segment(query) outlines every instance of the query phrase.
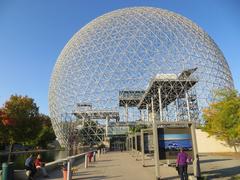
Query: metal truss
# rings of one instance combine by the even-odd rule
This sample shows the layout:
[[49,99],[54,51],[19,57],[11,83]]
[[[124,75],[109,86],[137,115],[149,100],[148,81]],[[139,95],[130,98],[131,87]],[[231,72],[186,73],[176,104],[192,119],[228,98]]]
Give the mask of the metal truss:
[[[207,106],[212,99],[212,91],[219,88],[233,88],[233,80],[227,63],[221,51],[208,34],[197,25],[188,19],[178,14],[169,11],[156,8],[144,7],[136,7],[117,10],[106,14],[95,19],[78,31],[65,46],[58,58],[52,73],[49,90],[49,110],[55,132],[62,145],[68,143],[68,138],[64,138],[70,131],[65,129],[65,126],[69,126],[62,115],[68,113],[74,115],[78,103],[91,103],[94,110],[114,111],[119,112],[120,121],[126,120],[129,122],[141,119],[146,121],[148,118],[147,108],[140,111],[137,107],[128,105],[119,106],[119,98],[122,94],[118,92],[125,92],[129,91],[138,93],[146,90],[150,80],[158,74],[174,74],[177,76],[185,70],[190,69],[197,68],[194,74],[199,80],[188,93],[189,107],[192,105],[190,113],[191,118],[202,123],[201,114],[202,109]],[[186,103],[184,105],[185,95],[163,108],[163,116],[165,121],[176,121],[179,119],[186,119]],[[176,115],[176,107],[181,108]]]
[[78,134],[81,138],[79,139],[79,143],[82,145],[89,145],[91,146],[100,144],[104,139],[105,135],[105,131],[104,126],[103,126],[99,124],[95,121],[89,120],[84,120],[83,123],[82,127],[78,128]]

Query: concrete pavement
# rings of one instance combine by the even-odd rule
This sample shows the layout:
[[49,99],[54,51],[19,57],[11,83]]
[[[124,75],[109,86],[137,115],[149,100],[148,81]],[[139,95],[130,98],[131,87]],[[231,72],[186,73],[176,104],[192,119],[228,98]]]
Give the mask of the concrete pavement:
[[[83,163],[77,166],[77,171],[73,175],[74,180],[82,179],[99,180],[106,180],[104,179],[111,180],[150,180],[155,179],[154,165],[152,160],[146,160],[147,167],[143,167],[141,161],[136,161],[136,155],[134,157],[127,152],[110,152],[101,155],[99,159],[95,162],[90,163],[88,168],[86,170]],[[171,167],[165,167],[161,166],[160,169],[161,175],[161,179],[177,179],[177,173],[175,169]],[[60,169],[59,169],[48,174],[51,176],[47,179],[58,180],[62,179],[62,173]],[[44,178],[38,178],[38,180],[42,179]]]
[[[99,159],[95,162],[90,163],[87,169],[84,168],[84,163],[74,166],[76,170],[73,176],[74,180],[86,179],[93,180],[155,180],[154,163],[151,157],[146,160],[145,163],[146,167],[142,167],[141,157],[136,157],[136,153],[134,156],[128,152],[109,152],[101,155]],[[215,155],[201,154],[200,157],[202,175],[209,178],[204,179],[212,179],[225,180],[232,179],[232,177],[240,176],[240,159],[235,157],[219,155]],[[179,179],[175,168],[161,165],[160,170],[161,179],[166,179],[170,180]],[[62,173],[60,168],[50,173],[49,180],[62,180]],[[191,164],[188,169],[191,176],[193,171]],[[37,180],[42,180],[42,178],[38,178]]]

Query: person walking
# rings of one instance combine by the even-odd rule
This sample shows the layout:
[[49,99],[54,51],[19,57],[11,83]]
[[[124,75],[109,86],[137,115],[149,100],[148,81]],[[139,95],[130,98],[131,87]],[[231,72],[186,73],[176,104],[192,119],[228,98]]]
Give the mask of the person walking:
[[184,152],[183,148],[180,148],[180,151],[177,156],[176,165],[178,169],[179,177],[180,175],[181,180],[188,180],[188,174],[187,170],[188,166],[188,163],[191,158],[189,156],[186,152]]
[[89,162],[91,162],[93,156],[93,152],[89,152],[88,155]]

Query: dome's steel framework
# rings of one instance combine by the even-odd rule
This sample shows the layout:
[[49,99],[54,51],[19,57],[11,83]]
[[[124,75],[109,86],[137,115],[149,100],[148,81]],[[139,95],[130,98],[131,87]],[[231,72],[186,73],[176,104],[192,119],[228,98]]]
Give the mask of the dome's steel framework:
[[[118,112],[120,121],[125,120],[132,121],[148,119],[148,108],[140,108],[138,104],[140,100],[138,96],[147,90],[147,86],[151,79],[158,74],[165,74],[168,78],[175,75],[178,79],[182,73],[194,69],[193,77],[197,79],[195,84],[188,90],[189,100],[194,99],[194,114],[190,117],[195,121],[201,121],[198,115],[198,109],[201,114],[202,108],[206,107],[212,99],[212,91],[219,88],[233,88],[233,80],[227,63],[221,51],[211,38],[198,26],[191,21],[184,17],[175,13],[156,8],[140,7],[116,10],[97,18],[85,26],[73,36],[64,48],[59,57],[54,68],[50,84],[49,95],[49,108],[53,126],[56,134],[61,144],[66,147],[74,136],[74,128],[81,126],[81,122],[88,123],[92,116],[83,117],[78,114],[79,109],[78,105],[91,104],[89,109],[81,111],[81,113],[90,114],[94,112],[100,112],[98,120],[105,119],[112,119],[107,115],[103,116],[102,111]],[[178,99],[162,106],[162,121],[169,121],[186,120],[184,108],[187,106],[183,99],[187,97],[177,93]],[[92,129],[89,123],[86,135],[94,134],[101,139],[104,133],[101,129],[101,122],[98,129]],[[136,103],[120,103],[124,95],[133,98],[131,102],[136,98]],[[168,87],[174,87],[170,82]],[[176,111],[176,108],[181,109],[183,111]],[[173,94],[166,94],[166,96],[173,96]]]

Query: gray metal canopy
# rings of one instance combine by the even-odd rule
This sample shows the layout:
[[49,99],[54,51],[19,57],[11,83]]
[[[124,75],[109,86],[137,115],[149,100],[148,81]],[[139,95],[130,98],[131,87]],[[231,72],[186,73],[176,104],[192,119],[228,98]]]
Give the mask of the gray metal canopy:
[[75,110],[74,115],[82,119],[105,119],[107,118],[112,119],[116,119],[116,121],[119,121],[119,113],[118,111],[114,111],[100,110],[90,110],[88,111],[76,111]]
[[136,107],[139,103],[142,97],[145,92],[146,91],[119,91],[119,106],[122,107],[120,106],[125,106],[127,103],[128,107]]
[[185,97],[185,93],[198,82],[195,78],[189,76],[197,69],[195,68],[184,71],[178,76],[175,74],[159,74],[154,77],[150,82],[138,105],[136,106],[140,109],[146,109],[146,105],[147,105],[151,104],[151,100],[152,96],[154,99],[154,103],[158,108],[159,106],[159,88],[161,92],[162,109],[168,105],[172,102],[176,100],[177,98],[181,98]]

